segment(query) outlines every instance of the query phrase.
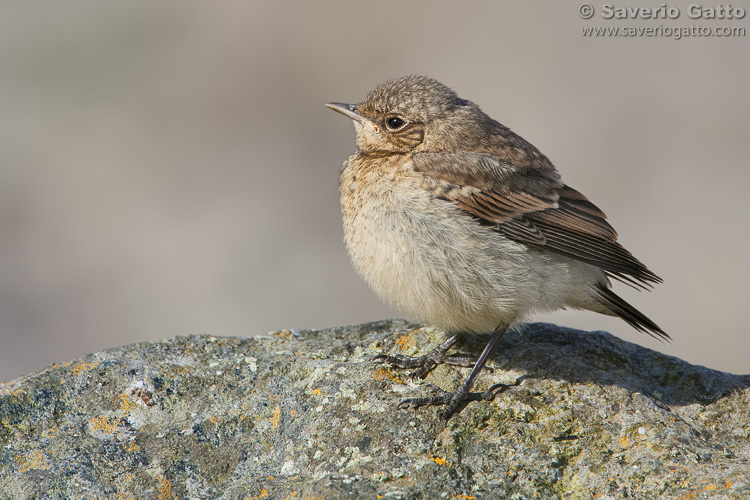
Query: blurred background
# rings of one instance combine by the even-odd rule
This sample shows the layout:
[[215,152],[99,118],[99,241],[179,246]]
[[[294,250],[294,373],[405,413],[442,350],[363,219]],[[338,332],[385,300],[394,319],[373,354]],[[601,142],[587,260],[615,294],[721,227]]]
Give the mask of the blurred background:
[[557,166],[567,183],[584,193],[607,213],[625,246],[666,281],[649,294],[616,285],[617,291],[656,321],[675,339],[672,344],[658,343],[616,319],[584,312],[561,312],[536,318],[589,330],[607,330],[620,337],[712,368],[750,374],[747,308],[750,246],[747,187],[750,183],[750,42],[747,37],[663,37],[595,38],[582,36],[583,26],[748,26],[748,20],[691,20],[686,15],[687,2],[672,2],[684,12],[678,20],[622,21],[580,18],[579,4],[497,1],[273,2],[14,2],[0,8],[0,382],[108,347],[184,334],[250,336],[286,328],[321,328],[402,316],[380,303],[350,267],[342,239],[337,186],[339,166],[355,148],[352,123],[323,107],[329,101],[358,102],[380,81],[413,72],[437,78],[539,147]]

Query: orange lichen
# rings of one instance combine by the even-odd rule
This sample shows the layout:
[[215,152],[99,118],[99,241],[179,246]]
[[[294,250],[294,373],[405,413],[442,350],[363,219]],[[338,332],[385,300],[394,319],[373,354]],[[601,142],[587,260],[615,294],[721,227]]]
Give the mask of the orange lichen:
[[57,436],[58,435],[60,430],[58,429],[47,429],[42,432],[41,437],[45,439],[53,438]]
[[123,412],[124,415],[130,415],[132,411],[137,407],[136,403],[131,400],[128,393],[126,392],[120,395],[121,401],[119,409]]
[[272,426],[275,430],[278,426],[281,412],[280,407],[277,407],[274,411],[274,412],[271,418]]
[[449,462],[446,460],[439,457],[431,456],[430,459],[437,463],[439,465],[443,465],[450,466],[450,462]]
[[104,415],[100,415],[91,419],[91,424],[94,429],[110,434],[114,433],[116,429],[122,422],[120,418],[115,419]]
[[400,349],[404,350],[413,348],[415,345],[415,340],[411,335],[405,334],[397,339],[396,342]]
[[40,450],[36,449],[23,456],[17,456],[15,459],[18,465],[19,472],[26,472],[33,469],[40,470],[47,470],[51,468],[51,466],[44,453]]
[[92,370],[98,366],[100,362],[85,363],[87,362],[81,362],[73,366],[72,371],[74,375],[79,375],[83,372]]
[[178,498],[172,493],[171,488],[171,482],[164,477],[160,476],[158,479],[160,484],[158,488],[159,492],[157,499],[162,500],[170,500]]
[[386,368],[379,368],[372,376],[377,380],[383,380],[387,379],[402,384],[406,382],[399,377],[392,371]]

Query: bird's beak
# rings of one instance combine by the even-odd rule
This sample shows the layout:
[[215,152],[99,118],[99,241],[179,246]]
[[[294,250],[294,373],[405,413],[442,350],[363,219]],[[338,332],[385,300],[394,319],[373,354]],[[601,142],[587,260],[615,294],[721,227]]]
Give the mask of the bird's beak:
[[356,112],[357,106],[353,104],[338,103],[334,102],[326,104],[326,107],[343,115],[363,125],[370,125],[376,133],[380,133],[380,128],[374,123]]

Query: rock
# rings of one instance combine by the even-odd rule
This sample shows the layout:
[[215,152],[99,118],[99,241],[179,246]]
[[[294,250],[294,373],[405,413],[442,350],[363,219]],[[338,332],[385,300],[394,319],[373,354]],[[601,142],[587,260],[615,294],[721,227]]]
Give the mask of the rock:
[[[258,338],[188,336],[109,349],[0,386],[0,499],[124,499],[491,498],[748,498],[750,494],[750,378],[711,370],[628,343],[602,332],[587,333],[539,323],[526,325],[522,331],[508,333],[490,364],[496,368],[479,376],[477,390],[499,382],[514,384],[491,401],[472,402],[446,424],[438,419],[439,408],[396,409],[401,398],[430,394],[428,386],[411,384],[407,373],[370,362],[375,353],[423,354],[445,337],[442,332],[401,321],[389,321],[318,331],[282,331]],[[466,377],[469,369],[442,365],[427,376],[427,381],[452,390]],[[478,354],[484,339],[476,337],[457,350]]]

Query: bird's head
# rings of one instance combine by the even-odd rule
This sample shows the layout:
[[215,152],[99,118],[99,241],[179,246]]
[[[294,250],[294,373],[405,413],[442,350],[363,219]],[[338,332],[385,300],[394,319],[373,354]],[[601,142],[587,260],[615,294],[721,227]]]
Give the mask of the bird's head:
[[433,79],[422,76],[411,75],[383,82],[369,93],[364,101],[358,104],[328,103],[327,107],[352,119],[356,128],[358,149],[362,152],[386,152],[399,153],[413,151],[452,151],[470,150],[484,135],[481,124],[490,119],[473,103],[460,98],[452,89]]

